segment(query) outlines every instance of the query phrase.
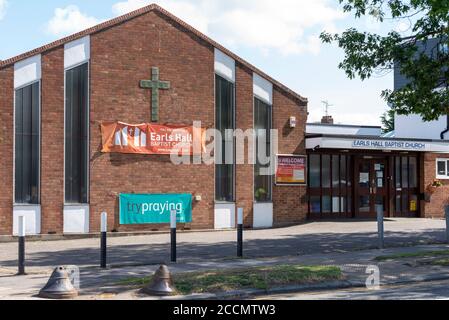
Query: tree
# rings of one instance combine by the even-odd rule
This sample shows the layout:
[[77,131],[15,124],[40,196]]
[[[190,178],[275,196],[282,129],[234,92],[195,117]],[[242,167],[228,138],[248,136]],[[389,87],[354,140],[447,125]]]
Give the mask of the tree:
[[394,124],[394,120],[395,112],[393,109],[389,109],[389,110],[382,114],[381,119],[382,127],[382,131],[383,133],[387,133],[393,131],[395,127]]
[[[396,91],[384,90],[381,95],[391,107],[392,111],[402,115],[413,114],[420,114],[425,121],[437,120],[440,116],[449,114],[449,90],[448,86],[449,70],[449,0],[339,0],[345,12],[351,12],[358,18],[365,16],[371,16],[381,22],[387,19],[401,20],[408,19],[412,24],[407,37],[396,31],[392,31],[385,35],[380,35],[367,32],[360,32],[354,28],[349,28],[340,35],[323,32],[320,37],[325,44],[335,42],[345,51],[345,58],[339,65],[351,80],[357,76],[364,80],[369,78],[375,73],[390,71],[397,65],[400,71],[409,81],[404,87]],[[419,45],[430,39],[438,39],[438,51],[434,54],[430,55],[419,50]]]

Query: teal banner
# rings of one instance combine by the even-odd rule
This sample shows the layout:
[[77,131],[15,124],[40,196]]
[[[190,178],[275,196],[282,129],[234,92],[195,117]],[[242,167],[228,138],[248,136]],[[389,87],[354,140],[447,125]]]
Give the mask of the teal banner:
[[170,214],[172,210],[177,210],[177,223],[188,223],[192,222],[192,194],[120,194],[119,204],[120,210],[120,224],[124,225],[147,224],[170,224]]

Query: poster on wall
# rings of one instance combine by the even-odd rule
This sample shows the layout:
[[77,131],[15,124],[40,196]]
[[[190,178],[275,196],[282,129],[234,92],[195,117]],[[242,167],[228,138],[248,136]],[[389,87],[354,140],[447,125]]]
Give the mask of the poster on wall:
[[155,224],[166,224],[170,223],[171,210],[175,210],[177,214],[177,223],[188,223],[192,222],[192,194],[120,194],[119,199],[120,223],[122,225]]
[[298,155],[277,155],[276,168],[276,185],[297,186],[306,185],[306,181],[307,173],[306,175],[307,160],[306,156]]
[[102,141],[102,153],[151,154],[168,155],[173,154],[191,155],[204,153],[206,149],[205,142],[205,129],[188,126],[160,125],[154,124],[144,124],[134,125],[121,122],[103,122],[101,125]]

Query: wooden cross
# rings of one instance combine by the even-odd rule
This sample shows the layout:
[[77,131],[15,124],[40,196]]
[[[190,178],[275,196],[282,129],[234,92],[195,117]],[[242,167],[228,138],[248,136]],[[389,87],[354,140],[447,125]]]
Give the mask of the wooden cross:
[[170,89],[170,82],[166,81],[159,81],[159,68],[155,67],[152,67],[152,80],[140,80],[140,87],[144,89],[152,89],[151,121],[154,122],[159,122],[159,89],[166,90]]

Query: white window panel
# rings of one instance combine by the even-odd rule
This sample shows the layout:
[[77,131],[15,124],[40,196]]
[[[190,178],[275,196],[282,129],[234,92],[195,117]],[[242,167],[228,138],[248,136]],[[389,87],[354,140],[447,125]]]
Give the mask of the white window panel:
[[439,179],[449,179],[449,158],[440,158],[436,159],[436,178]]
[[225,54],[219,50],[215,48],[215,72],[227,80],[232,82],[235,83],[235,60]]
[[272,83],[271,83],[260,76],[254,72],[253,77],[253,85],[254,95],[258,98],[267,103],[271,105],[273,104],[273,87]]
[[89,60],[90,58],[90,38],[91,37],[87,36],[69,43],[65,44],[64,49],[64,68],[67,69],[73,67]]
[[14,66],[14,89],[20,88],[26,85],[41,79],[41,55],[37,55],[18,62]]

